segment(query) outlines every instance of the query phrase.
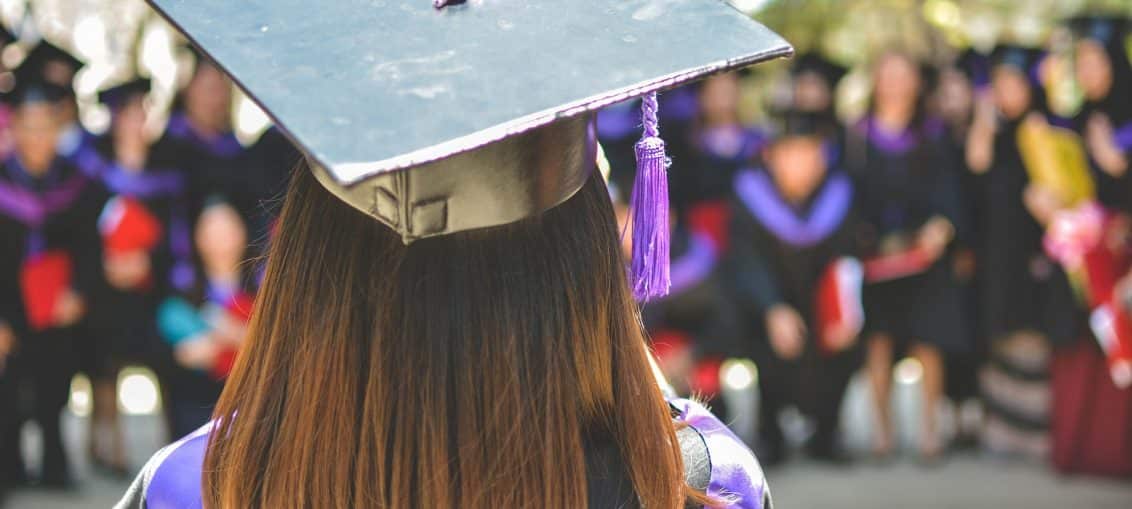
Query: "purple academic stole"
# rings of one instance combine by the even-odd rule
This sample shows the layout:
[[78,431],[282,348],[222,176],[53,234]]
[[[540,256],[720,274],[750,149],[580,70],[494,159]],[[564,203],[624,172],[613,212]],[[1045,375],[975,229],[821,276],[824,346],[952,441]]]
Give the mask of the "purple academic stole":
[[796,246],[811,246],[827,238],[841,224],[851,205],[853,192],[848,177],[839,172],[833,173],[814,200],[808,215],[801,215],[782,199],[769,176],[764,171],[744,170],[736,175],[734,185],[735,191],[744,207],[765,227],[781,240]]
[[[12,218],[26,226],[29,230],[28,254],[35,254],[45,249],[42,227],[51,216],[64,211],[71,206],[79,197],[89,181],[84,175],[77,173],[66,178],[59,184],[41,192],[36,192],[30,188],[31,178],[15,157],[11,157],[7,164],[9,173],[13,178],[11,182],[0,182],[0,213]],[[57,170],[53,167],[48,174],[49,179]],[[27,185],[20,185],[19,181],[24,181]]]
[[234,135],[230,133],[209,137],[204,137],[193,128],[183,113],[175,113],[169,120],[165,131],[174,138],[189,142],[215,156],[226,158],[234,157],[242,152],[243,148]]

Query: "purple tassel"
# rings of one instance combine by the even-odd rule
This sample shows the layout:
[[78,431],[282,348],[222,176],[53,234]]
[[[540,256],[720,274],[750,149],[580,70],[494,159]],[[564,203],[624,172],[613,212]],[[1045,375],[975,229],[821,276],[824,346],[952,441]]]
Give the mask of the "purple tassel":
[[637,171],[630,203],[630,212],[633,219],[632,256],[630,271],[630,280],[635,298],[640,302],[667,295],[670,289],[669,254],[670,235],[667,169],[670,162],[666,155],[664,141],[659,137],[657,95],[653,92],[643,97],[642,107],[644,135],[636,144]]

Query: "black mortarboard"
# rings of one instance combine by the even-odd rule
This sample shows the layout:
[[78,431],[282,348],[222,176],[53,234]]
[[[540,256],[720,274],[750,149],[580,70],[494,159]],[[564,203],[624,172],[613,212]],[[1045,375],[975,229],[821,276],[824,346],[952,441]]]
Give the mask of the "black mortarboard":
[[151,79],[139,77],[103,90],[98,93],[98,101],[113,109],[118,107],[125,103],[134,96],[147,94],[151,88]]
[[798,56],[793,60],[791,68],[791,75],[796,76],[806,73],[814,73],[820,75],[830,86],[830,88],[834,88],[843,77],[847,74],[848,70],[844,67],[839,65],[815,52],[810,52]]
[[985,54],[972,47],[965,50],[959,54],[954,63],[955,68],[967,76],[967,77],[975,87],[983,87],[989,83],[990,67],[989,57]]
[[1045,53],[1040,49],[1009,44],[999,44],[993,50],[990,56],[991,69],[1000,66],[1007,66],[1012,67],[1023,73],[1032,81],[1037,82],[1037,69]]
[[18,40],[18,37],[9,29],[1,24],[0,25],[0,48]]
[[691,0],[643,3],[607,0],[475,2],[436,10],[429,0],[410,0],[389,4],[340,0],[319,2],[316,9],[308,1],[150,0],[151,4],[224,69],[306,153],[320,181],[341,198],[398,231],[406,241],[516,221],[562,202],[579,188],[592,169],[591,112],[603,106],[685,83],[709,74],[791,54],[791,47],[773,32],[721,1]]
[[13,71],[14,85],[11,90],[3,94],[2,100],[13,107],[28,104],[46,102],[56,103],[66,97],[68,93],[68,89],[45,80],[37,66],[29,65],[25,60],[25,64],[18,67]]
[[[70,91],[73,85],[74,76],[85,64],[75,56],[59,47],[43,39],[29,52],[21,66],[36,70],[45,80]],[[66,71],[65,75],[54,70],[50,65],[59,64],[59,68]]]
[[1121,42],[1128,34],[1130,23],[1129,18],[1118,16],[1092,15],[1086,15],[1072,18],[1067,22],[1074,34],[1079,38],[1096,40],[1103,45],[1107,45]]
[[795,109],[788,109],[775,115],[774,120],[776,129],[775,136],[775,141],[793,137],[819,137],[824,138],[832,135],[829,117],[819,112],[812,112]]

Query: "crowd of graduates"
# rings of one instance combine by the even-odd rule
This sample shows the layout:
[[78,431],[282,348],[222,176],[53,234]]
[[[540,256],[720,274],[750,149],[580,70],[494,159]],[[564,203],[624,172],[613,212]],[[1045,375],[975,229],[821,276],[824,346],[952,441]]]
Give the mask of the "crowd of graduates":
[[[146,127],[150,112],[150,80],[139,77],[104,88],[97,97],[111,112],[110,128],[97,137],[78,123],[74,79],[84,62],[44,39],[11,72],[13,81],[0,112],[4,144],[0,156],[0,382],[0,485],[34,484],[66,489],[75,483],[60,433],[60,416],[69,398],[73,374],[85,373],[92,382],[91,459],[96,466],[112,474],[132,475],[118,418],[117,380],[123,365],[148,365],[157,374],[170,437],[183,436],[207,421],[244,335],[262,265],[255,261],[269,241],[275,204],[300,153],[276,130],[270,129],[248,147],[236,139],[231,122],[234,86],[214,63],[187,47],[195,62],[191,78],[177,95],[161,136],[154,141]],[[36,422],[43,435],[38,473],[33,480],[21,456],[21,430],[26,422]],[[3,43],[15,42],[9,33]]]
[[[846,122],[837,112],[838,84],[848,71],[814,52],[795,56],[786,93],[774,93],[762,122],[741,121],[744,73],[721,75],[661,97],[662,132],[672,158],[670,176],[673,229],[672,296],[644,306],[645,321],[662,368],[681,390],[712,398],[715,409],[726,413],[719,372],[727,357],[750,357],[757,366],[759,393],[756,452],[765,466],[780,463],[789,453],[779,413],[792,406],[813,421],[804,450],[815,458],[841,464],[854,460],[839,435],[840,411],[850,378],[860,370],[869,384],[873,408],[871,458],[887,461],[899,451],[890,403],[894,363],[908,357],[919,362],[922,413],[913,456],[926,465],[936,465],[956,446],[980,446],[994,455],[1052,460],[1061,470],[1132,475],[1132,344],[1128,217],[1132,210],[1132,71],[1127,50],[1128,21],[1115,16],[1084,16],[1063,22],[1073,35],[1071,46],[1061,51],[1002,42],[991,51],[963,50],[945,62],[921,60],[895,47],[878,53],[868,63],[871,87],[863,116]],[[624,105],[600,112],[597,128],[612,169],[611,193],[624,205],[633,174],[634,108]],[[1055,78],[1072,83],[1083,97],[1073,113],[1058,115],[1048,104]],[[954,424],[941,422],[944,397],[964,408]]]
[[[1129,332],[1128,214],[1132,214],[1132,69],[1126,49],[1127,20],[1088,16],[1074,21],[1073,74],[1085,100],[1072,118],[1057,117],[1046,104],[1044,49],[1001,44],[988,54],[970,51],[946,65],[931,65],[894,49],[871,60],[872,90],[864,117],[847,123],[836,112],[837,85],[846,70],[814,53],[793,60],[787,96],[756,126],[740,119],[743,73],[724,74],[662,95],[660,116],[669,154],[673,238],[671,295],[644,306],[644,320],[662,368],[680,391],[700,394],[726,413],[720,385],[721,361],[731,357],[752,358],[759,372],[758,456],[773,466],[788,455],[778,413],[793,405],[816,422],[806,450],[817,459],[849,462],[838,431],[842,401],[851,376],[863,367],[872,388],[875,413],[872,455],[883,460],[896,452],[889,396],[894,362],[909,355],[922,365],[923,411],[917,457],[934,464],[947,453],[936,411],[942,398],[979,401],[986,412],[976,426],[960,430],[997,453],[1054,458],[1063,468],[1121,474],[1132,472],[1132,353]],[[116,401],[116,377],[125,364],[148,365],[157,375],[170,437],[184,436],[207,421],[245,331],[280,195],[300,154],[277,129],[268,129],[251,145],[236,140],[231,123],[233,85],[209,59],[194,52],[193,76],[178,93],[162,135],[154,141],[147,133],[149,81],[140,77],[107,87],[98,94],[112,116],[109,130],[95,137],[78,122],[73,78],[84,63],[44,39],[14,68],[0,118],[0,483],[69,487],[74,482],[59,432],[73,374],[86,373],[93,385],[91,459],[103,469],[126,474],[128,468]],[[598,134],[610,167],[609,189],[623,220],[634,175],[633,149],[640,121],[637,105],[621,103],[598,113]],[[20,429],[30,420],[43,431],[41,469],[32,480],[20,453]],[[1097,434],[1122,457],[1099,466],[1080,449]],[[1094,407],[1123,408],[1112,435],[1086,419]],[[1103,241],[1086,242],[1090,225]],[[1084,163],[1074,172],[1074,147]]]

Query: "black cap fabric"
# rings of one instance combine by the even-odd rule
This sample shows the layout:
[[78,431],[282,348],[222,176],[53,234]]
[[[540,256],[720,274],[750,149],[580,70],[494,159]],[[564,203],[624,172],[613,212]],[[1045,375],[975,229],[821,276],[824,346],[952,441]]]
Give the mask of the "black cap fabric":
[[791,69],[791,75],[796,76],[806,73],[815,73],[819,75],[833,88],[847,74],[848,69],[826,58],[820,54],[815,52],[811,52],[800,55],[794,59]]
[[1111,15],[1085,15],[1072,18],[1067,22],[1077,38],[1094,40],[1104,45],[1119,43],[1129,34],[1130,20],[1126,17]]
[[57,86],[62,87],[70,93],[75,75],[86,64],[70,53],[44,39],[38,43],[28,54],[25,59],[20,65],[21,68],[26,68],[30,71],[39,73],[42,79]]
[[135,96],[148,94],[151,88],[151,80],[139,77],[103,90],[98,93],[98,101],[104,104],[111,108],[117,108]]

